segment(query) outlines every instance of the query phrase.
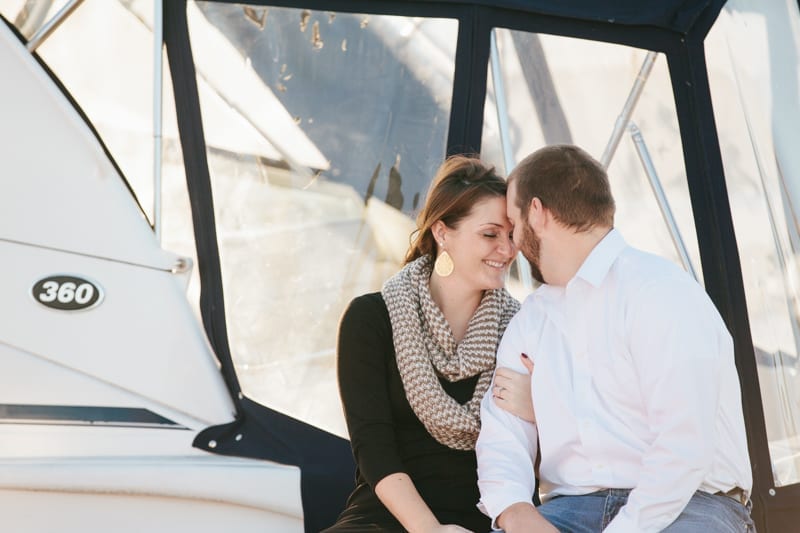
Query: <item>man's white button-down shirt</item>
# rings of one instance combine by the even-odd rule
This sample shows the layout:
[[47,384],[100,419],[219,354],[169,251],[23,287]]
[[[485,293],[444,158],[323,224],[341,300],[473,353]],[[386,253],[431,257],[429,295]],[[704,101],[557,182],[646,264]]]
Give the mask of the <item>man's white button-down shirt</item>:
[[528,297],[508,327],[499,347],[497,365],[524,371],[519,354],[525,353],[535,362],[531,385],[537,424],[531,424],[495,406],[490,388],[481,405],[482,428],[477,446],[481,508],[495,520],[511,504],[531,501],[534,488],[534,465],[537,453],[541,454],[538,474],[545,500],[557,495],[580,495],[608,488],[633,488],[627,502],[605,532],[657,532],[673,522],[697,489],[712,493],[739,487],[749,493],[752,483],[739,388],[730,335],[705,291],[681,269],[664,259],[629,247],[618,231],[612,230],[594,249],[566,287],[543,285]]

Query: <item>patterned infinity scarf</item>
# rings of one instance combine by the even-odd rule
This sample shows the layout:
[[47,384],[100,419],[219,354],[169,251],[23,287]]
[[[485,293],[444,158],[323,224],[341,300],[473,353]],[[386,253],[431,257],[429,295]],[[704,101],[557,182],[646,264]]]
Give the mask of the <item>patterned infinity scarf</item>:
[[[429,284],[432,267],[431,256],[423,256],[410,263],[383,285],[382,294],[389,313],[398,368],[409,404],[428,431],[437,441],[453,449],[466,450],[474,449],[480,428],[480,403],[490,384],[495,364],[497,347],[509,321],[519,308],[519,303],[504,289],[486,291],[475,313],[469,322],[466,334],[458,346],[444,316],[430,295]],[[463,406],[444,391],[437,376],[441,376],[451,382],[460,380],[480,374],[473,397]]]

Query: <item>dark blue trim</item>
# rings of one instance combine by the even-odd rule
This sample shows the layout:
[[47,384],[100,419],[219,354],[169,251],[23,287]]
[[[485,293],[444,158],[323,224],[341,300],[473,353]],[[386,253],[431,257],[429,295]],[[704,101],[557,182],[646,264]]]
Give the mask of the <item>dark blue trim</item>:
[[231,356],[226,329],[224,301],[219,252],[216,236],[213,200],[195,71],[188,31],[185,0],[164,1],[164,35],[172,78],[179,130],[196,242],[201,285],[200,310],[208,339],[221,364],[221,371],[236,407],[237,417],[233,423],[208,428],[195,437],[194,446],[217,454],[266,459],[300,467],[305,531],[309,533],[321,530],[334,522],[354,484],[354,465],[349,443],[345,440],[258,404],[243,396]]
[[[359,13],[392,14],[420,16],[419,11],[436,7],[450,13],[462,8],[493,8],[516,14],[532,14],[578,21],[596,22],[617,26],[646,26],[681,33],[687,33],[696,23],[708,6],[714,4],[716,0],[616,0],[612,2],[599,2],[595,0],[410,0],[401,1],[349,0],[249,0],[247,4],[289,7]],[[238,0],[215,0],[224,3],[242,3]]]
[[299,466],[301,471],[301,491],[304,514],[305,533],[316,533],[332,524],[344,508],[347,498],[354,488],[355,476],[355,466],[349,442],[339,437],[266,407],[245,397],[241,399],[238,419],[229,424],[207,428],[195,438],[194,446],[210,452],[224,455],[262,459]]
[[690,35],[681,41],[681,47],[668,56],[669,68],[678,115],[688,182],[706,290],[717,307],[734,339],[735,357],[742,393],[743,408],[753,475],[753,517],[759,531],[766,531],[766,518],[771,502],[767,492],[773,485],[772,470],[763,411],[762,399],[746,303],[743,280],[714,117],[706,65],[703,41],[710,22],[695,35]]
[[153,427],[169,429],[189,429],[184,426],[144,408],[88,406],[42,405],[14,404],[0,404],[0,423],[35,424],[80,425],[96,425],[122,427]]
[[484,110],[487,85],[487,74],[490,52],[490,28],[483,22],[482,9],[471,7],[469,12],[459,20],[452,99],[448,132],[447,155],[466,153],[480,153]]
[[241,390],[231,356],[227,335],[224,298],[219,251],[216,233],[214,206],[204,133],[199,101],[196,74],[189,38],[185,0],[171,0],[163,3],[164,37],[172,79],[179,133],[181,143],[197,251],[200,280],[200,308],[204,327],[209,341],[220,362],[222,375],[238,411]]

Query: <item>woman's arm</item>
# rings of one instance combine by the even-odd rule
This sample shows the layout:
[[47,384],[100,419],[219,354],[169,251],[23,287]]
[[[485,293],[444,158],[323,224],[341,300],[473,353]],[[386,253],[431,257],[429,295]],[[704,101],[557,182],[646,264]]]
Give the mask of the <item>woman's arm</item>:
[[354,299],[343,316],[339,328],[337,367],[340,392],[354,455],[360,471],[380,500],[399,522],[410,532],[447,531],[467,531],[456,526],[443,527],[419,494],[407,473],[396,446],[395,431],[388,386],[390,352],[392,348],[391,328],[383,302],[372,294]]
[[466,532],[469,530],[453,525],[441,525],[420,496],[409,476],[404,473],[395,473],[385,477],[375,485],[376,495],[387,508],[410,533],[423,532]]
[[529,422],[535,423],[535,414],[533,406],[531,390],[531,375],[533,371],[533,363],[525,354],[521,354],[520,358],[528,373],[521,373],[506,367],[500,367],[496,370],[492,395],[497,406],[518,417]]

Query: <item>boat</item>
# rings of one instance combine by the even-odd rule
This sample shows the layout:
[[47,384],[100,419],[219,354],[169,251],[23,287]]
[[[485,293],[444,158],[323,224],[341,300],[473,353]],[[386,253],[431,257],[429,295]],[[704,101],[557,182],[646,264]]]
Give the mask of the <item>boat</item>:
[[[338,318],[352,297],[378,288],[401,264],[415,215],[437,165],[448,154],[476,153],[506,174],[521,158],[546,143],[578,143],[607,166],[618,205],[617,225],[632,244],[674,260],[704,285],[733,335],[754,478],[753,515],[759,532],[791,532],[800,516],[800,412],[798,273],[800,170],[797,125],[800,121],[800,7],[793,1],[691,0],[597,2],[525,0],[329,0],[228,2],[175,0],[0,0],[0,251],[0,515],[10,531],[219,531],[318,531],[334,521],[352,487],[354,468],[336,387],[335,347]],[[535,285],[520,261],[509,274],[508,289],[521,297]]]

